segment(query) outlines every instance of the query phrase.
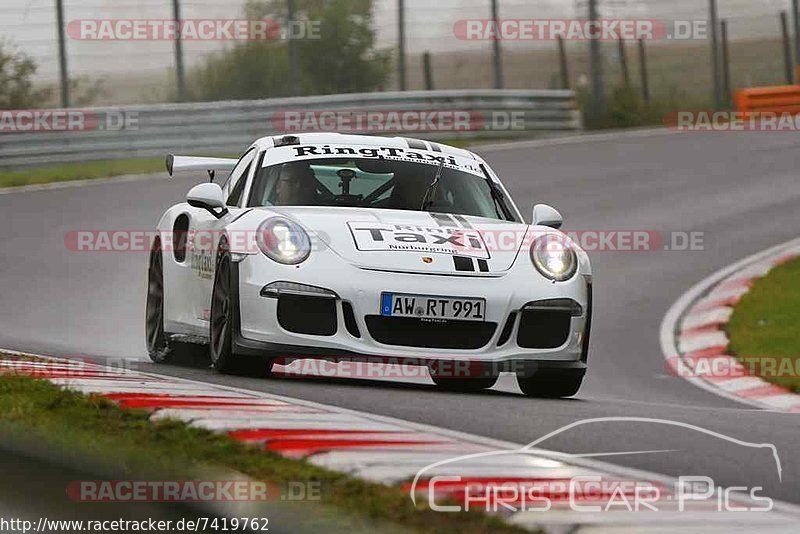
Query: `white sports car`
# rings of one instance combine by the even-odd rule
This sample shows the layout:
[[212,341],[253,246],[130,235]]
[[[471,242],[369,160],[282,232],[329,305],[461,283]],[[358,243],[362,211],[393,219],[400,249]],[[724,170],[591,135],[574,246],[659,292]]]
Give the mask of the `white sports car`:
[[[221,372],[268,375],[276,361],[284,365],[298,358],[349,359],[427,365],[437,386],[469,392],[491,387],[500,372],[515,372],[522,391],[533,396],[560,397],[577,393],[586,370],[591,313],[591,269],[588,255],[558,230],[563,219],[555,209],[542,204],[534,206],[531,225],[527,225],[500,181],[482,158],[471,152],[424,140],[317,133],[266,137],[254,142],[239,160],[167,156],[168,171],[208,171],[212,181],[191,188],[185,202],[172,206],[162,217],[150,256],[145,338],[150,356],[156,362],[168,361],[178,344],[209,352],[212,365]],[[228,173],[221,186],[213,182],[215,172]]]

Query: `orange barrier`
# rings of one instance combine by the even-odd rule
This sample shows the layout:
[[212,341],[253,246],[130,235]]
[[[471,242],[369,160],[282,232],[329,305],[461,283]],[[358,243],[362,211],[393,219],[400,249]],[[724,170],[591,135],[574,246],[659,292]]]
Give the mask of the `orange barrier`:
[[757,113],[761,112],[784,113],[789,113],[793,114],[800,113],[800,85],[788,85],[786,86],[763,87],[743,89],[736,92],[735,99],[736,107],[737,111],[744,113]]

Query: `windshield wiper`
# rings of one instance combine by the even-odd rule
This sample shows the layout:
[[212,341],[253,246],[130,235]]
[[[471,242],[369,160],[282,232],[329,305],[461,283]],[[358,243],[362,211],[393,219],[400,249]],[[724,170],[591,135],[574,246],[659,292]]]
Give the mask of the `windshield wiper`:
[[435,193],[443,171],[445,160],[441,159],[437,168],[434,178],[426,190],[425,194],[423,197],[420,211],[427,211],[428,207],[433,204]]
[[505,204],[505,196],[502,191],[494,182],[483,164],[481,164],[480,168],[484,175],[486,181],[490,190],[490,195],[493,201],[495,210],[501,220],[514,220],[514,217],[510,215],[510,212]]

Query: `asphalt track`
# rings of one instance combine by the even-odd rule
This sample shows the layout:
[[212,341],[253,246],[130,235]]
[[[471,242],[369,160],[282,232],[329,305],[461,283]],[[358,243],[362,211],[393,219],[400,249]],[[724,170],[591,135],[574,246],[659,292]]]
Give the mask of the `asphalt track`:
[[88,186],[0,195],[0,209],[6,229],[0,237],[0,347],[57,355],[132,358],[140,369],[207,381],[226,383],[449,428],[518,443],[527,443],[562,426],[587,418],[629,416],[667,419],[695,425],[748,442],[776,444],[784,470],[781,482],[770,454],[689,430],[654,423],[606,422],[583,425],[541,444],[544,448],[574,453],[599,453],[664,450],[668,452],[601,457],[607,461],[675,476],[706,475],[725,486],[763,486],[767,495],[800,504],[800,418],[796,415],[761,411],[721,398],[665,373],[659,342],[659,325],[669,305],[698,280],[745,256],[795,237],[800,226],[800,140],[790,133],[692,133],[645,136],[611,135],[600,141],[532,147],[519,146],[481,151],[502,178],[525,213],[533,201],[551,203],[565,214],[565,230],[646,230],[660,232],[704,232],[704,251],[594,252],[596,300],[589,374],[577,398],[568,400],[540,400],[523,397],[510,377],[503,377],[494,390],[479,394],[444,394],[422,380],[284,379],[258,380],[216,375],[201,362],[157,367],[147,362],[143,341],[146,253],[74,252],[66,249],[63,236],[71,230],[151,230],[164,209],[180,200],[195,180],[161,178],[99,183]]

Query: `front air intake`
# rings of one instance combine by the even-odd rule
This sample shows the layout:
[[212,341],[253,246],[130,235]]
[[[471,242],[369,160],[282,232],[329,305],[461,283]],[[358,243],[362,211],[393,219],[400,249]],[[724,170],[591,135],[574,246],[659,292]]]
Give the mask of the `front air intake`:
[[284,329],[293,333],[326,336],[336,335],[337,329],[336,299],[306,295],[286,294],[281,294],[278,298],[277,316],[280,326]]
[[528,303],[522,310],[519,328],[517,336],[517,343],[521,348],[542,349],[552,349],[560,347],[567,342],[571,328],[571,321],[573,316],[580,316],[583,308],[576,302],[570,299],[553,299]]
[[488,344],[495,332],[498,323],[491,322],[455,321],[438,322],[422,319],[407,317],[387,317],[375,315],[367,315],[365,319],[370,336],[377,342],[389,345],[428,348],[459,349],[464,350],[481,348]]

